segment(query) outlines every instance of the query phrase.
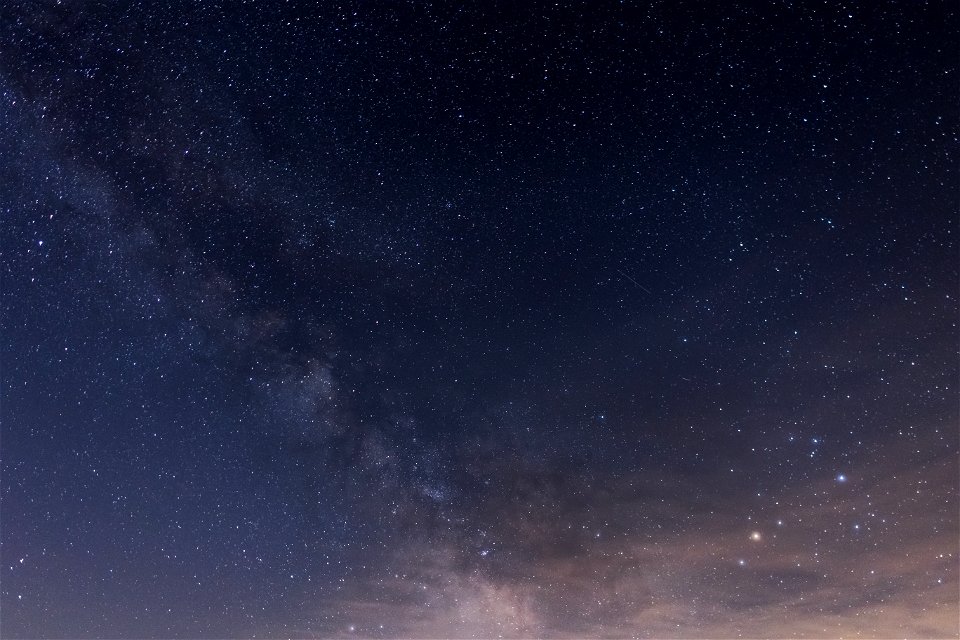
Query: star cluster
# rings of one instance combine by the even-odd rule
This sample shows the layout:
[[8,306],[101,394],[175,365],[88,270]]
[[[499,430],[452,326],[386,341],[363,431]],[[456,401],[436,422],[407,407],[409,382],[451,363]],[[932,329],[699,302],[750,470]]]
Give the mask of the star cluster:
[[957,111],[956,8],[949,3],[531,3],[11,2],[0,9],[0,204],[2,233],[0,635],[27,638],[259,637],[482,638],[957,637],[960,612],[958,410]]

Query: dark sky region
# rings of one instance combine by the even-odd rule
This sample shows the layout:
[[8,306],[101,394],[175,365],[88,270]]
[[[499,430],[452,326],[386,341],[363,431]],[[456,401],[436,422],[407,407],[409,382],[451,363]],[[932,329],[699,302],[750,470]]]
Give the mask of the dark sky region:
[[0,262],[2,266],[0,635],[5,638],[956,638],[958,629],[958,47],[956,2],[329,2],[115,2],[6,1],[0,9]]

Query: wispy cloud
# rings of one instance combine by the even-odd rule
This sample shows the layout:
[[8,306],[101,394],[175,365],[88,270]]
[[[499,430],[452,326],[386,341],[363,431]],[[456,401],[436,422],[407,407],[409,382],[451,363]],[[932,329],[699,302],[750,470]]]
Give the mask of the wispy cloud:
[[490,497],[490,511],[502,513],[485,537],[499,541],[489,550],[453,535],[437,544],[406,545],[387,565],[349,583],[340,596],[325,600],[305,622],[304,635],[428,638],[557,637],[729,638],[956,637],[958,630],[957,520],[950,503],[943,503],[943,486],[957,486],[956,461],[946,456],[922,468],[909,468],[893,462],[853,467],[847,484],[828,478],[784,490],[782,495],[749,511],[729,491],[701,492],[698,511],[656,489],[685,479],[639,474],[617,478],[544,482],[538,491],[556,490],[556,502],[530,507],[535,492]]

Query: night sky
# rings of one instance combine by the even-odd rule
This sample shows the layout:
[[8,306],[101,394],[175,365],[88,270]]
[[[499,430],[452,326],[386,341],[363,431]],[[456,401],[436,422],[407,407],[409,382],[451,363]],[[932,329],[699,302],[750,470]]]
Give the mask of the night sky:
[[958,19],[956,2],[585,3],[481,2],[96,2],[6,1],[0,9],[0,263],[2,267],[0,632],[4,638],[495,638],[958,637],[958,455]]

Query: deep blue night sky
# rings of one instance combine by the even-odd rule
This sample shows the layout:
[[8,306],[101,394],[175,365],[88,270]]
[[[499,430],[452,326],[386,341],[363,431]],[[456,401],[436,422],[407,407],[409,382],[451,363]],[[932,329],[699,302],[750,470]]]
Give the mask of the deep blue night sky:
[[2,295],[0,355],[0,635],[11,638],[955,637],[959,634],[958,519],[957,10],[951,2],[591,3],[68,2],[7,2],[0,10],[0,184]]

